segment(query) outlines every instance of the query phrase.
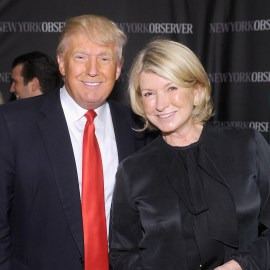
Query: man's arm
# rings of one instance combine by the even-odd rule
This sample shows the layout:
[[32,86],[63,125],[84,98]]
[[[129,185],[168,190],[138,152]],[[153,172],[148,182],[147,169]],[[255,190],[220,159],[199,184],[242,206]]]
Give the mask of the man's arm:
[[0,113],[0,270],[11,270],[10,261],[11,254],[10,225],[10,217],[14,193],[14,189],[15,169],[14,170],[15,159],[13,154],[13,150],[11,146],[11,139],[6,122],[4,116]]

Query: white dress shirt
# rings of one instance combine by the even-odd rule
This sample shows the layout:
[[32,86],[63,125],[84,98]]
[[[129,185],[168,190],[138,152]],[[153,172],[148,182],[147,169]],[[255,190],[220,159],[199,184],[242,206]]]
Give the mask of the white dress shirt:
[[[109,231],[110,208],[111,206],[112,194],[115,182],[115,175],[119,161],[118,160],[118,154],[112,120],[109,106],[107,102],[95,110],[97,115],[94,120],[95,128],[95,133],[98,141],[102,159],[103,172],[104,178],[104,194],[107,229],[107,235]],[[78,105],[71,97],[64,86],[60,91],[60,98],[64,113],[67,123],[72,144],[76,164],[78,177],[80,194],[81,194],[82,184],[82,152],[83,136],[86,119],[84,115],[87,111]]]

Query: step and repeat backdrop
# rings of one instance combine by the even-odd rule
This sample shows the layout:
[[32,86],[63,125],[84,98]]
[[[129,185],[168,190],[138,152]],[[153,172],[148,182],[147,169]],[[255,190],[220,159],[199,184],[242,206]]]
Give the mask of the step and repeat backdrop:
[[209,76],[212,85],[215,115],[213,120],[222,124],[243,127],[252,127],[258,129],[269,142],[270,66],[270,0],[264,0],[132,0],[48,0],[44,1],[28,0],[0,0],[0,103],[12,102],[12,97],[9,92],[11,63],[14,58],[21,54],[36,50],[46,53],[56,61],[55,52],[58,41],[59,35],[67,19],[74,16],[92,13],[106,16],[115,22],[124,30],[128,37],[128,41],[125,52],[125,62],[122,74],[118,81],[111,97],[122,102],[128,102],[126,96],[128,71],[136,53],[149,41],[156,37],[166,37],[183,43],[191,48],[201,60]]

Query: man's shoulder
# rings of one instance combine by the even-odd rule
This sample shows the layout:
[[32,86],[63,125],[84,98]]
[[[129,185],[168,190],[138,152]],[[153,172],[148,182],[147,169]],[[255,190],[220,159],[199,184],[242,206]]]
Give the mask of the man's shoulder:
[[34,110],[39,103],[40,105],[41,99],[42,101],[44,99],[43,95],[39,95],[41,96],[32,97],[19,100],[12,101],[4,104],[0,106],[0,112],[3,113],[18,113],[19,111],[23,111]]
[[108,101],[113,121],[116,119],[119,120],[121,119],[126,122],[135,124],[137,125],[133,126],[134,128],[141,127],[142,122],[139,116],[133,113],[133,112],[130,107],[126,104],[115,101]]
[[2,105],[0,105],[0,114],[19,117],[20,116],[22,117],[32,115],[39,111],[42,106],[47,103],[49,107],[53,106],[54,101],[58,100],[54,97],[56,96],[52,91],[47,94],[43,94],[38,96],[27,98],[19,100],[12,101]]
[[126,105],[128,104],[117,102],[119,101],[109,100],[108,103],[111,110],[117,112],[125,112],[132,113],[130,106]]

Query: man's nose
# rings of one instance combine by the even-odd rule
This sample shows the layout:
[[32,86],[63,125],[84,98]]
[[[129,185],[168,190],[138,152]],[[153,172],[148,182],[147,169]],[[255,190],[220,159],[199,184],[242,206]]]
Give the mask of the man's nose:
[[87,74],[92,77],[97,76],[98,74],[98,64],[96,59],[93,58],[89,59],[89,60],[86,65],[87,70]]
[[12,82],[10,86],[10,90],[9,88],[10,92],[11,93],[15,93],[15,89],[14,82]]

